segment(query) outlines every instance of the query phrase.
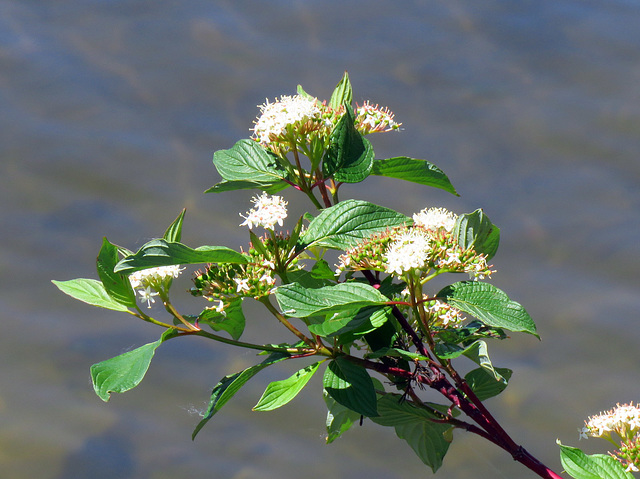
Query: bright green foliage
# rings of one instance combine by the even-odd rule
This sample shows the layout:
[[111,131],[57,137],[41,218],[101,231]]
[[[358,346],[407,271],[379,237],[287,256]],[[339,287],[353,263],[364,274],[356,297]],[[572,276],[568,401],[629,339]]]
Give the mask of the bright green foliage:
[[612,457],[608,455],[601,454],[587,455],[577,448],[562,445],[559,442],[561,454],[561,461],[566,473],[576,479],[633,479],[634,477],[630,472],[626,472],[622,464]]
[[325,209],[316,217],[312,220],[300,241],[305,247],[324,247],[334,249],[346,249],[375,233],[410,223],[412,219],[390,209],[359,200],[345,200],[332,207]]
[[95,392],[104,402],[108,401],[112,392],[121,393],[125,392],[137,386],[143,379],[155,354],[156,349],[164,342],[178,335],[176,330],[166,330],[159,340],[145,345],[108,360],[95,364],[91,368],[91,376]]
[[375,160],[372,165],[371,174],[375,175],[404,180],[424,185],[442,189],[457,196],[459,196],[449,179],[441,169],[428,161],[406,157],[396,157],[388,159]]
[[290,377],[284,380],[270,383],[258,402],[252,409],[256,411],[269,411],[280,407],[286,404],[296,397],[315,373],[321,363],[317,362],[300,370]]
[[[365,416],[378,424],[391,427],[434,472],[441,466],[456,428],[470,431],[495,443],[525,464],[528,459],[479,403],[504,391],[512,370],[494,367],[488,353],[489,339],[507,339],[505,331],[524,332],[537,336],[535,324],[524,308],[488,282],[462,281],[448,285],[435,294],[429,281],[465,272],[480,280],[494,272],[486,262],[497,253],[501,232],[480,209],[460,216],[430,205],[416,205],[416,223],[404,213],[358,199],[339,200],[343,187],[366,180],[370,174],[406,181],[458,194],[445,173],[429,161],[402,156],[376,160],[369,135],[399,128],[391,112],[367,102],[354,113],[352,85],[346,72],[327,102],[318,101],[299,86],[295,97],[287,96],[266,105],[253,139],[242,139],[230,148],[215,152],[213,162],[222,179],[207,192],[253,189],[267,193],[254,196],[246,220],[248,244],[235,250],[224,246],[189,247],[181,242],[185,213],[184,209],[159,238],[151,240],[134,252],[104,240],[97,259],[98,278],[53,282],[61,291],[76,299],[95,306],[123,312],[166,330],[161,339],[92,366],[91,375],[96,393],[105,402],[113,392],[124,392],[140,384],[158,347],[169,338],[197,336],[268,355],[262,362],[222,378],[212,390],[207,409],[193,432],[193,438],[247,382],[265,368],[280,362],[304,358],[304,366],[289,378],[269,383],[253,410],[268,411],[285,406],[297,396],[321,367],[324,400],[327,406],[327,444],[332,442]],[[618,467],[607,458],[580,455],[571,448],[563,448],[563,465],[577,477],[627,478],[629,474],[604,476]],[[170,298],[170,287],[186,265],[199,265],[190,292],[199,303],[190,315],[180,312]],[[288,339],[277,345],[239,341],[247,327],[257,329],[268,319],[279,322]],[[285,223],[286,207],[301,196],[310,200],[313,210]],[[256,300],[268,317],[244,318],[243,302]],[[455,368],[462,355],[479,366],[462,377]],[[426,391],[442,399],[443,405],[424,401]],[[144,310],[136,304],[136,294],[149,307]],[[286,196],[269,196],[290,186]],[[158,311],[169,319],[156,319]]]
[[526,332],[537,336],[535,324],[524,308],[518,303],[511,300],[503,291],[488,283],[476,281],[463,281],[447,286],[437,293],[437,297],[442,299],[453,306],[475,317],[487,325],[506,329],[512,331]]
[[52,280],[52,283],[56,286],[63,292],[73,298],[91,305],[107,309],[124,312],[128,311],[127,306],[113,299],[107,292],[102,282],[92,279],[81,278],[73,280],[61,281]]

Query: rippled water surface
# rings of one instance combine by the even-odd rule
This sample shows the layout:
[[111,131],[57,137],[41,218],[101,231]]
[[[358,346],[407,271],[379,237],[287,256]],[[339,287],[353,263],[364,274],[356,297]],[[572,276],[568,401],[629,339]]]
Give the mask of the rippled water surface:
[[[162,232],[184,206],[188,209],[183,239],[188,245],[217,244],[235,247],[246,242],[237,213],[248,209],[251,191],[216,196],[201,193],[219,179],[211,163],[212,153],[248,136],[260,102],[294,92],[298,82],[314,95],[327,98],[344,70],[350,71],[357,101],[370,100],[392,108],[405,130],[372,138],[378,158],[403,155],[429,159],[446,171],[462,197],[382,178],[344,189],[342,194],[379,203],[409,214],[432,204],[465,213],[480,206],[503,231],[493,282],[525,306],[537,322],[542,341],[522,335],[491,347],[493,363],[515,369],[508,391],[488,404],[515,438],[551,467],[560,470],[556,439],[575,445],[576,429],[587,415],[640,397],[640,280],[640,89],[640,7],[636,2],[542,1],[351,1],[68,1],[0,0],[0,219],[2,227],[0,307],[3,329],[0,339],[0,465],[4,477],[53,479],[74,478],[324,478],[401,478],[431,475],[394,432],[368,423],[330,446],[324,446],[324,413],[318,380],[293,402],[274,413],[250,412],[267,382],[289,376],[287,366],[266,371],[252,381],[192,442],[189,437],[213,385],[224,375],[255,363],[256,357],[197,339],[169,342],[159,350],[143,385],[104,404],[93,394],[88,373],[89,365],[156,339],[160,332],[147,324],[78,303],[58,293],[49,280],[96,276],[93,264],[103,236],[133,249]],[[453,479],[485,477],[534,477],[498,450],[474,437],[458,434],[439,475]],[[256,311],[245,338],[256,341],[278,341],[282,334]],[[597,442],[583,445],[598,451]]]

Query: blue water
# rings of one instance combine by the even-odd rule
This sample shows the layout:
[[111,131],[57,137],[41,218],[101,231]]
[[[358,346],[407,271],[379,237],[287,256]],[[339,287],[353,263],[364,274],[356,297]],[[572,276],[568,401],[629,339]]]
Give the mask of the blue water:
[[[333,1],[57,1],[4,0],[0,2],[0,240],[2,332],[0,343],[0,465],[6,478],[261,478],[400,478],[431,474],[392,431],[369,424],[324,447],[324,414],[319,381],[283,409],[270,413],[250,412],[268,382],[289,376],[288,365],[259,375],[191,442],[190,435],[217,379],[256,362],[256,357],[197,339],[176,341],[162,346],[142,386],[105,404],[92,393],[88,366],[157,338],[161,331],[131,318],[80,304],[59,294],[49,280],[96,276],[93,264],[103,236],[132,249],[160,234],[184,206],[188,208],[183,241],[191,245],[220,244],[235,247],[247,241],[237,213],[247,211],[252,192],[202,195],[218,178],[211,164],[212,153],[248,136],[259,104],[283,94],[293,94],[298,83],[315,95],[326,99],[345,69],[351,74],[356,101],[371,100],[392,109],[405,130],[372,138],[378,158],[403,155],[429,159],[445,170],[462,196],[381,179],[343,189],[343,195],[380,203],[408,214],[433,204],[466,213],[480,206],[503,231],[493,282],[525,306],[537,322],[542,342],[522,335],[490,347],[495,364],[516,370],[507,392],[488,404],[516,439],[555,470],[561,470],[555,440],[577,444],[576,430],[587,416],[620,402],[640,400],[637,339],[640,335],[640,249],[640,90],[640,6],[635,2],[519,1],[449,2]],[[452,479],[533,476],[499,450],[473,437],[458,433],[440,475]],[[248,327],[247,340],[280,340],[282,331],[255,318]],[[590,441],[579,445],[602,453],[607,445]]]

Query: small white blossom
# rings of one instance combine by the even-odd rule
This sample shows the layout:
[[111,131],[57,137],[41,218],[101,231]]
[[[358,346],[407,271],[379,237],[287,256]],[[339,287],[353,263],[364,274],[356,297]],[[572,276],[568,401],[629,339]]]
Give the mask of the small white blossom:
[[150,286],[147,286],[147,287],[137,292],[140,294],[140,298],[142,302],[147,302],[147,307],[150,308],[152,303],[155,303],[155,299],[154,296],[158,296],[159,293],[155,292],[152,291]]
[[246,216],[239,214],[245,219],[239,226],[248,226],[251,230],[255,226],[260,226],[266,229],[273,230],[275,224],[282,226],[284,220],[287,216],[287,203],[281,196],[271,196],[264,192],[260,196],[256,196],[252,200],[254,207],[247,212]]
[[218,300],[218,304],[215,309],[217,313],[223,313],[224,311],[224,304],[222,300]]
[[168,283],[174,278],[177,278],[184,269],[177,265],[170,265],[145,269],[133,273],[129,276],[129,280],[133,289],[138,291],[141,301],[146,302],[149,308],[151,308],[151,303],[155,302],[154,296],[159,295],[158,291],[167,287]]
[[420,269],[425,268],[430,257],[431,249],[431,239],[421,231],[413,229],[398,237],[394,242],[390,244],[384,256],[385,266],[386,273],[394,273],[400,275],[413,269]]
[[428,230],[437,230],[441,228],[448,232],[452,231],[455,225],[458,216],[444,208],[426,208],[421,211],[413,215],[414,224],[421,226]]
[[273,140],[283,135],[289,125],[300,124],[320,117],[321,111],[317,104],[317,100],[304,97],[299,95],[293,96],[284,96],[272,103],[267,102],[259,107],[261,111],[261,115],[256,122],[253,129],[255,138],[264,146],[268,146]]
[[248,279],[244,278],[245,279],[234,278],[235,283],[236,281],[237,287],[237,292],[247,291],[247,293],[250,289],[250,287],[248,283]]

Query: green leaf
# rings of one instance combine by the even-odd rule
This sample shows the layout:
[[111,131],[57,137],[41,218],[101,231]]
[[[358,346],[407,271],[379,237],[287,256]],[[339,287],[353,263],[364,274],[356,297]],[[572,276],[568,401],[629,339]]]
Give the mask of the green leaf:
[[287,173],[284,167],[280,164],[275,156],[266,150],[255,141],[248,139],[244,139],[237,142],[232,148],[225,150],[219,150],[214,153],[213,162],[218,172],[223,179],[227,181],[238,181],[273,184],[287,178]]
[[[319,318],[319,322],[310,322],[309,327],[309,331],[317,335],[324,337],[328,337],[341,336],[347,333],[358,332],[357,336],[361,336],[370,332],[379,327],[386,322],[392,312],[390,307],[380,308],[378,305],[373,307],[366,307],[359,309],[350,309],[336,313],[326,318]],[[350,340],[355,339],[354,334],[349,335]]]
[[[352,88],[349,77],[347,72],[345,71],[343,76],[340,81],[335,88],[330,99],[329,104],[329,108],[336,109],[345,104],[351,105],[352,101]],[[300,92],[301,87],[299,87]]]
[[375,160],[372,165],[371,174],[375,175],[404,180],[424,185],[442,189],[457,196],[459,196],[455,189],[448,178],[443,171],[433,164],[425,160],[410,158],[405,156],[379,160]]
[[220,246],[203,246],[193,249],[180,243],[170,242],[163,239],[155,239],[143,245],[134,255],[125,258],[116,265],[115,271],[130,274],[136,271],[153,267],[175,265],[207,263],[239,263],[244,264],[248,261],[244,255],[226,247]]
[[223,314],[218,312],[214,309],[206,309],[201,312],[198,318],[200,324],[206,324],[211,327],[214,331],[227,331],[233,339],[238,341],[245,329],[245,317],[242,310],[242,299],[238,299],[230,303],[225,309]]
[[353,246],[363,239],[368,237],[375,233],[398,226],[411,223],[411,219],[400,213],[365,201],[348,199],[324,210],[312,220],[301,239],[301,247],[319,246],[343,250]]
[[330,362],[325,372],[323,380],[323,385],[327,393],[335,400],[339,403],[355,412],[368,417],[373,417],[378,415],[376,403],[376,395],[373,383],[366,369],[349,361],[342,357],[338,357]]
[[342,405],[336,401],[324,390],[323,395],[328,410],[326,422],[327,434],[326,443],[329,444],[339,437],[351,427],[354,423],[360,419],[361,415],[358,413]]
[[437,297],[445,301],[451,305],[473,316],[489,326],[502,328],[512,331],[529,333],[538,337],[535,324],[522,305],[510,299],[503,291],[488,283],[477,281],[461,281],[448,286],[438,292]]
[[350,282],[331,285],[315,289],[306,288],[296,282],[280,286],[275,291],[275,295],[282,311],[287,315],[302,318],[319,315],[323,315],[368,306],[384,304],[389,300],[377,290],[368,284]]
[[388,394],[378,398],[378,408],[379,416],[372,418],[374,422],[383,426],[393,426],[398,437],[405,440],[424,463],[431,468],[434,473],[441,467],[443,459],[448,450],[450,442],[447,438],[451,429],[450,425],[435,422],[431,419],[440,419],[429,411],[417,407],[406,401],[402,401],[400,395]]
[[497,251],[499,245],[500,235],[500,229],[491,222],[480,208],[472,213],[459,216],[456,222],[453,232],[453,236],[458,239],[458,244],[464,249],[472,248],[478,253],[486,255],[487,259],[491,259]]
[[181,238],[182,228],[186,209],[183,209],[178,216],[167,229],[162,238],[169,242],[180,242]]
[[463,354],[473,361],[494,378],[494,380],[503,383],[506,388],[507,379],[502,376],[492,364],[489,356],[486,341],[478,340],[463,350]]
[[507,387],[507,382],[510,378],[513,372],[509,369],[505,368],[495,368],[495,372],[506,381],[500,381],[496,380],[495,376],[483,368],[478,368],[471,371],[465,375],[465,380],[480,400],[483,401],[487,399],[498,395]]
[[297,87],[297,94],[302,97],[309,100],[313,100],[316,98],[306,92],[300,84],[298,84]]
[[302,390],[317,370],[321,362],[317,362],[300,370],[287,379],[270,383],[267,387],[259,401],[253,408],[254,411],[269,411],[280,407],[286,404],[296,397],[298,393]]
[[361,182],[369,176],[373,164],[374,154],[372,144],[361,134],[356,129],[354,123],[355,119],[352,108],[348,105],[345,112],[332,132],[329,139],[329,145],[326,150],[323,159],[322,169],[325,178],[333,177],[337,182],[352,183]]
[[103,401],[107,402],[110,398],[110,394],[114,392],[119,393],[125,392],[135,387],[141,382],[145,375],[154,356],[156,349],[164,342],[178,335],[178,331],[173,329],[168,329],[162,335],[160,339],[152,343],[149,343],[134,350],[130,351],[108,360],[92,365],[90,369],[93,384],[95,392]]
[[73,298],[91,305],[107,309],[124,312],[128,311],[127,307],[121,303],[113,299],[106,291],[102,282],[92,279],[81,278],[65,281],[60,281],[52,280],[52,282],[59,290]]
[[263,369],[273,364],[289,358],[289,354],[276,352],[271,354],[262,362],[237,373],[223,377],[213,389],[208,407],[203,418],[198,424],[191,435],[193,440],[199,432],[214,415],[255,375]]
[[119,259],[117,246],[110,243],[105,236],[100,252],[98,255],[96,264],[99,277],[102,282],[107,293],[116,301],[128,307],[136,307],[135,293],[127,276],[114,272],[114,268]]
[[580,449],[563,445],[558,441],[560,448],[561,463],[566,472],[572,477],[576,479],[633,479],[634,476],[629,472],[626,472],[623,465],[611,456],[602,454],[586,455]]
[[274,194],[290,186],[290,184],[283,180],[274,182],[263,182],[239,180],[235,181],[227,181],[223,180],[203,192],[206,193],[221,193],[231,191],[249,189],[256,189],[264,191],[269,194]]

